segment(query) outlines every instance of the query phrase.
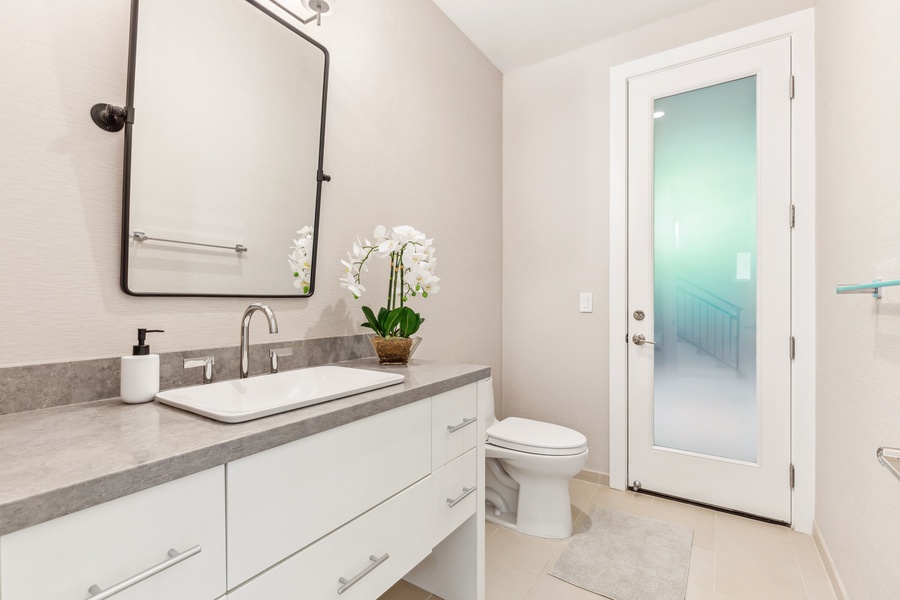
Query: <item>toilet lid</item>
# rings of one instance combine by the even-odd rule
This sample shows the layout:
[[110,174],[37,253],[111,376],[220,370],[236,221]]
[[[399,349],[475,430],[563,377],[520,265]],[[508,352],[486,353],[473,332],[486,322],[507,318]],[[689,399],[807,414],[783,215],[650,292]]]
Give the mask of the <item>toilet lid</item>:
[[506,448],[535,454],[548,455],[572,455],[579,454],[587,449],[586,437],[577,431],[564,427],[544,422],[514,417],[510,417],[498,422],[487,430],[487,443]]

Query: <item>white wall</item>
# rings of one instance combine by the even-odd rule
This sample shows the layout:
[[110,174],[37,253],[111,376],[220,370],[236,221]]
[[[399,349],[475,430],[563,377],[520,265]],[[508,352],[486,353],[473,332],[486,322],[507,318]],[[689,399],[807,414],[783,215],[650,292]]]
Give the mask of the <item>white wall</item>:
[[[438,294],[412,304],[426,316],[418,357],[489,364],[499,370],[501,354],[501,75],[430,0],[348,2],[320,28],[307,28],[332,54],[325,164],[334,181],[324,186],[317,290],[313,299],[270,300],[282,332],[270,337],[261,323],[253,325],[253,339],[266,342],[361,333],[361,303],[339,287],[340,262],[357,234],[370,236],[376,224],[410,224],[435,237],[442,289]],[[166,329],[153,337],[152,348],[161,352],[238,345],[239,319],[248,299],[132,298],[119,290],[120,201],[123,136],[102,131],[90,121],[89,108],[96,102],[124,103],[130,2],[124,0],[5,2],[0,27],[0,197],[0,367],[115,356],[128,352],[137,326]],[[387,285],[375,285],[373,276],[387,280],[386,264],[368,276],[375,293],[364,300],[378,307]]]
[[900,4],[893,0],[816,0],[817,121],[817,322],[817,503],[816,520],[850,598],[857,599],[896,598],[900,592],[900,571],[896,559],[900,529],[900,484],[876,461],[875,452],[878,446],[900,446],[900,288],[887,288],[881,301],[865,295],[836,296],[834,285],[900,277],[900,124],[897,113],[900,102],[900,80],[896,65],[900,50],[896,24],[900,23]]
[[[503,120],[504,133],[503,180],[504,414],[544,419],[577,429],[587,436],[591,454],[586,468],[607,472],[609,467],[608,438],[608,301],[609,67],[809,7],[813,0],[767,0],[747,3],[724,0],[505,75],[504,79]],[[582,290],[594,292],[594,313],[584,314],[578,312],[578,295]]]

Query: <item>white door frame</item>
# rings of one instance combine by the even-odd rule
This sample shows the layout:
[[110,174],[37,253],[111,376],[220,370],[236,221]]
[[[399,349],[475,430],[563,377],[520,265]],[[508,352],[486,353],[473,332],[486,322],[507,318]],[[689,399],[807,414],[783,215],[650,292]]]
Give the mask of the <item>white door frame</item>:
[[[625,490],[627,486],[627,331],[627,197],[628,103],[627,82],[629,78],[677,66],[778,38],[792,37],[792,70],[795,81],[791,128],[792,146],[792,202],[796,209],[796,223],[792,236],[792,277],[791,290],[792,334],[796,340],[796,355],[792,365],[792,397],[791,452],[796,475],[792,499],[793,529],[812,534],[815,502],[815,113],[814,42],[814,8],[795,13],[614,67],[610,71],[610,237],[609,358],[610,487]],[[785,82],[785,93],[789,92],[789,82]]]

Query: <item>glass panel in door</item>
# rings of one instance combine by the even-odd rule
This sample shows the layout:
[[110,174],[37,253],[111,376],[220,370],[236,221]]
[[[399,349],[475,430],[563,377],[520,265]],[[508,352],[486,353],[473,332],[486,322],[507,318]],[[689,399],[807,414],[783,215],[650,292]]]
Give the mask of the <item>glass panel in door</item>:
[[653,146],[653,262],[654,324],[653,446],[754,463],[758,460],[758,410],[756,377],[757,233],[757,76],[752,76],[654,100]]

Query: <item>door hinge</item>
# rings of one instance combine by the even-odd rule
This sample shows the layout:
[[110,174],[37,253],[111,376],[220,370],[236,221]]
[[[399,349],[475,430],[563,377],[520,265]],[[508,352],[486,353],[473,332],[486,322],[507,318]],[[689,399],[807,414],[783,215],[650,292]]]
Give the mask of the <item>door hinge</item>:
[[790,464],[790,475],[789,473],[790,481],[790,489],[794,490],[795,484],[795,469],[793,464]]
[[790,358],[791,360],[795,359],[795,340],[794,336],[790,336]]
[[795,77],[791,74],[790,80],[789,93],[789,97],[790,99],[794,99],[795,95]]
[[791,204],[790,207],[790,227],[793,228],[795,227],[795,205]]

